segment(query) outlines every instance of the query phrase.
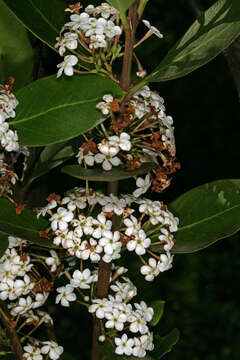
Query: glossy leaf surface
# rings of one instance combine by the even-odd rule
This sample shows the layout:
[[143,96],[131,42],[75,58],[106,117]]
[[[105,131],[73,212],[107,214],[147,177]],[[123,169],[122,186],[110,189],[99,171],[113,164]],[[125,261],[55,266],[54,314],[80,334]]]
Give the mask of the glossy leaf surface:
[[112,94],[115,98],[119,98],[123,96],[123,92],[117,84],[111,80],[97,75],[85,76],[87,75],[68,77],[64,77],[57,79],[55,75],[49,77],[43,78],[32,83],[17,92],[16,96],[19,101],[19,104],[16,110],[16,118],[11,123],[11,127],[18,131],[18,133],[21,145],[32,146],[44,146],[65,141],[75,137],[89,130],[104,120],[104,118],[100,110],[96,109],[96,105],[102,98],[103,94]]
[[49,222],[42,218],[37,219],[36,214],[28,209],[24,209],[22,213],[19,215],[16,214],[16,208],[9,200],[1,198],[0,201],[0,236],[6,236],[10,235],[22,238],[30,242],[45,246],[50,248],[55,247],[49,240],[39,237],[39,230],[46,230],[49,226]]
[[0,233],[0,258],[2,257],[8,247],[9,242],[8,240],[8,236],[4,234]]
[[[228,237],[237,232],[240,228],[240,180],[236,179],[228,179],[224,180],[220,180],[197,187],[185,193],[179,197],[169,205],[169,208],[180,220],[179,232],[175,233],[176,243],[171,252],[178,253],[190,253],[198,251],[207,247],[218,240]],[[162,251],[157,245],[151,248],[155,251]],[[156,240],[159,234],[156,234],[152,237]]]
[[84,180],[95,181],[103,181],[108,182],[121,180],[144,174],[149,171],[155,168],[157,166],[153,163],[145,163],[138,169],[132,171],[128,170],[122,166],[115,168],[114,167],[109,171],[105,171],[101,168],[97,169],[86,169],[78,165],[68,165],[62,168],[62,172],[63,172],[73,177]]
[[0,0],[0,83],[6,83],[9,77],[14,76],[15,80],[14,88],[15,90],[24,86],[30,81],[33,69],[33,51],[25,29],[19,22],[2,0]]
[[77,137],[66,142],[55,144],[50,145],[45,147],[41,153],[39,159],[36,163],[32,173],[29,180],[31,182],[35,179],[47,173],[54,168],[60,165],[67,160],[77,153],[80,140],[79,137]]
[[173,346],[178,342],[180,334],[178,329],[175,328],[167,335],[163,337],[157,335],[154,339],[154,344],[155,346],[151,356],[153,356],[154,359],[160,360],[163,356],[171,351]]
[[63,11],[66,7],[66,3],[62,0],[23,0],[19,1],[13,0],[4,0],[7,5],[23,24],[26,28],[42,41],[54,49],[54,45],[56,42],[56,38],[59,34],[61,28],[66,21],[66,13]]
[[153,318],[149,324],[151,326],[156,326],[159,322],[163,314],[164,310],[165,301],[160,300],[156,300],[152,302],[149,305],[153,308],[154,312]]
[[108,0],[108,3],[121,12],[119,13],[125,13],[129,7],[133,4],[135,0]]
[[219,0],[200,16],[193,24],[180,40],[170,50],[158,67],[148,76],[144,79],[143,84],[150,82],[159,82],[166,81],[182,77],[202,66],[210,61],[230,45],[230,44],[240,33],[240,0]]

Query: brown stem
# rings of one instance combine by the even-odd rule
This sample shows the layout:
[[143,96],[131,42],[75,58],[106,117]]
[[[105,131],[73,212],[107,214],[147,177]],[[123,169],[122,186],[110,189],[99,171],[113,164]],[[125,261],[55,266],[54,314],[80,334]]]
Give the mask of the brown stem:
[[135,34],[138,22],[137,8],[138,6],[138,0],[136,0],[133,4],[129,9],[128,18],[129,22],[127,27],[125,27],[125,46],[123,62],[122,74],[120,84],[123,90],[127,91],[130,89],[131,83],[131,71],[132,65],[133,49]]
[[5,304],[1,299],[0,302],[0,316],[3,322],[6,327],[8,336],[10,340],[12,347],[13,352],[17,360],[22,360],[23,350],[15,328],[16,325],[11,318],[11,317]]

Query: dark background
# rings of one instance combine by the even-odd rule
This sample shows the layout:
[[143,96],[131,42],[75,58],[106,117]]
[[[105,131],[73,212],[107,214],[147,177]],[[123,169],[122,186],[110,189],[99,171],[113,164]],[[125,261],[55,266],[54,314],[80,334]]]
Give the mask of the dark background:
[[[165,356],[165,360],[223,360],[240,358],[240,344],[239,340],[240,326],[239,306],[240,296],[238,292],[240,263],[239,235],[220,241],[207,249],[195,254],[175,255],[173,269],[161,275],[151,284],[141,281],[141,275],[136,275],[134,281],[138,283],[139,294],[147,300],[160,299],[167,301],[164,315],[158,327],[160,335],[166,335],[173,327],[179,327],[181,334],[181,339],[172,352]],[[240,111],[237,92],[226,59],[223,55],[219,55],[215,60],[184,78],[152,85],[152,89],[158,90],[165,100],[168,114],[174,118],[177,155],[182,167],[175,177],[170,188],[165,193],[156,195],[156,199],[162,199],[168,203],[189,189],[214,180],[228,178],[239,178],[239,129]],[[150,20],[151,24],[159,28],[164,35],[163,41],[153,37],[142,45],[137,52],[144,66],[149,72],[158,64],[172,44],[184,33],[194,20],[195,16],[188,0],[150,0],[143,18]],[[67,360],[89,358],[89,348],[91,340],[91,324],[89,316],[74,305],[69,309],[58,306],[54,315],[58,339],[69,353]],[[43,47],[41,51],[42,57],[42,74],[56,73],[56,63],[61,61],[49,50]],[[69,177],[52,172],[58,177],[59,190],[63,188],[67,189],[76,184]],[[201,0],[202,9],[209,7],[214,1]],[[131,261],[131,270],[136,270],[140,265]],[[35,48],[40,48],[39,42],[35,42]],[[57,190],[51,184],[48,190]],[[89,4],[89,1],[82,1],[83,5]],[[140,32],[146,29],[141,24]],[[49,183],[49,179],[45,178],[45,182]]]

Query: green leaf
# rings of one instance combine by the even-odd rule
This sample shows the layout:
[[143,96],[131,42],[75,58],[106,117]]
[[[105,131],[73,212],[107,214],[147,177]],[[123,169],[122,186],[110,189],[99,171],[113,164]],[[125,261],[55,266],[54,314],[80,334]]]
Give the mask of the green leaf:
[[133,4],[135,0],[108,0],[108,3],[112,6],[120,11],[120,13],[125,13],[129,7]]
[[[175,216],[179,217],[180,223],[179,230],[175,235],[176,243],[171,252],[180,253],[190,253],[198,251],[207,247],[218,240],[231,236],[240,229],[240,180],[236,179],[227,179],[225,180],[220,180],[197,187],[183,194],[170,204],[169,208]],[[151,246],[154,251],[161,251],[160,247]],[[155,234],[152,239],[156,240],[159,234]]]
[[54,49],[54,45],[56,42],[56,37],[58,36],[62,26],[64,25],[66,18],[66,14],[64,11],[66,7],[66,3],[62,0],[23,0],[19,1],[13,0],[4,0],[7,5],[23,24],[26,28],[42,41]]
[[145,163],[138,169],[132,171],[128,170],[122,166],[120,166],[109,171],[105,171],[101,168],[95,169],[86,169],[78,165],[68,165],[62,168],[61,171],[73,177],[84,180],[95,181],[102,181],[109,182],[121,180],[144,174],[149,171],[154,169],[157,165],[153,163]]
[[5,235],[1,233],[0,234],[0,259],[4,254],[5,252],[8,247],[9,242],[8,241],[8,237]]
[[181,39],[170,50],[167,55],[160,64],[150,75],[146,77],[142,83],[143,85],[149,82],[162,82],[182,77],[202,66],[209,62],[230,45],[233,40],[240,34],[240,0],[219,0],[213,5],[197,19]]
[[151,301],[150,305],[153,309],[154,310],[154,314],[152,319],[150,323],[148,324],[151,326],[156,326],[159,322],[163,314],[164,310],[165,301],[160,300],[156,300],[152,302]]
[[171,351],[173,346],[178,342],[180,334],[179,330],[175,328],[167,335],[163,337],[156,335],[154,339],[154,344],[155,346],[152,356],[158,360],[159,360],[166,354]]
[[46,247],[53,248],[55,247],[50,240],[41,238],[39,236],[39,230],[46,230],[49,226],[49,222],[42,218],[37,219],[36,214],[28,209],[24,209],[22,213],[19,215],[16,214],[16,209],[10,201],[6,199],[0,198],[0,241],[3,236],[10,236],[8,235],[19,237],[23,239],[28,240],[29,242],[38,244]]
[[25,28],[18,22],[16,18],[8,8],[2,0],[0,0],[0,83],[6,83],[9,77],[12,76],[15,78],[14,90],[22,87],[28,83],[31,77],[33,69],[33,50],[30,44]]
[[44,146],[65,141],[75,137],[91,129],[105,120],[100,110],[96,109],[96,105],[101,100],[103,95],[110,93],[116,98],[121,98],[124,93],[116,83],[109,79],[96,75],[87,75],[68,77],[63,77],[57,80],[55,75],[49,77],[43,78],[32,83],[17,92],[16,96],[19,102],[16,112],[16,116],[14,120],[10,122],[10,126],[15,129],[18,133],[21,145],[32,146]]
[[64,162],[70,159],[73,155],[77,153],[80,141],[80,137],[77,137],[66,142],[55,144],[50,145],[44,148],[41,154],[39,159],[36,163],[28,182],[30,184],[34,180],[39,177],[47,173],[54,168],[60,165]]

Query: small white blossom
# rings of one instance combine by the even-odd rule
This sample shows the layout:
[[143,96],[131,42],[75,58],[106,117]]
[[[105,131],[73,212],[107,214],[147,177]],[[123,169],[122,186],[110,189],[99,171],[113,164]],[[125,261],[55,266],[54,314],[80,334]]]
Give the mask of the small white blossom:
[[35,347],[29,344],[26,346],[24,346],[24,351],[25,351],[23,355],[23,359],[26,360],[43,360],[43,358],[41,354],[40,349],[35,346]]
[[73,276],[71,280],[71,285],[74,287],[84,289],[89,289],[90,287],[90,285],[93,281],[93,276],[91,275],[91,271],[88,269],[84,269],[83,272],[76,270],[74,271]]
[[136,184],[138,188],[133,192],[133,196],[138,197],[143,194],[148,190],[151,185],[150,175],[149,177],[148,173],[145,178],[146,179],[141,178],[137,178]]
[[126,246],[129,251],[131,251],[135,250],[136,254],[138,255],[142,255],[146,253],[146,248],[147,248],[151,245],[151,241],[150,238],[146,238],[146,235],[144,231],[142,230],[141,230],[136,234],[134,234],[134,239],[128,241]]
[[58,304],[60,301],[62,306],[69,307],[69,302],[71,301],[75,301],[76,299],[77,298],[75,293],[73,293],[74,289],[71,285],[66,285],[65,287],[63,286],[56,289],[59,294],[57,295],[55,303]]
[[120,147],[121,150],[126,151],[130,151],[131,147],[130,135],[128,135],[128,134],[124,132],[119,135],[121,136],[112,136],[108,137],[108,141],[110,146]]
[[134,340],[130,338],[129,340],[126,334],[123,334],[121,338],[114,338],[116,346],[115,353],[119,355],[123,355],[124,354],[129,356],[132,355],[133,348],[134,344]]
[[56,231],[58,229],[62,231],[63,231],[67,230],[68,226],[68,224],[73,218],[73,214],[71,211],[67,211],[64,207],[60,207],[57,209],[57,213],[53,215],[50,219],[51,223],[51,227],[53,231]]
[[150,265],[143,265],[140,270],[141,274],[144,275],[145,275],[145,280],[148,281],[153,281],[154,279],[154,277],[158,276],[160,272],[160,270],[157,263],[156,259],[152,258],[151,257],[148,261],[148,264]]
[[66,50],[66,49],[73,50],[77,48],[78,47],[78,43],[77,38],[78,40],[78,36],[76,33],[66,32],[63,37],[57,37],[56,40],[59,41],[55,44],[55,48],[58,48],[59,46],[59,53],[62,57]]
[[60,264],[60,261],[57,254],[54,250],[50,250],[51,257],[46,258],[45,261],[48,266],[51,266],[51,272],[55,272],[57,268]]
[[105,317],[105,313],[110,312],[112,311],[112,307],[111,302],[104,298],[102,299],[95,299],[94,298],[93,303],[88,309],[88,311],[91,313],[96,313],[96,317],[100,319],[106,318]]
[[53,360],[55,360],[59,359],[59,358],[63,352],[63,347],[58,345],[56,342],[52,341],[44,341],[43,344],[45,344],[41,349],[41,353],[46,354],[48,354],[49,358]]
[[119,151],[116,147],[112,146],[111,146],[106,142],[98,144],[98,149],[99,149],[101,153],[96,154],[95,157],[95,161],[98,163],[102,163],[102,166],[104,170],[108,171],[112,169],[112,166],[119,166],[121,161],[120,160],[119,158],[115,156]]
[[59,69],[57,73],[57,78],[58,78],[62,75],[63,71],[67,76],[72,76],[74,72],[73,67],[74,66],[78,63],[78,58],[74,55],[68,55],[64,57],[64,61],[57,65],[57,66]]

